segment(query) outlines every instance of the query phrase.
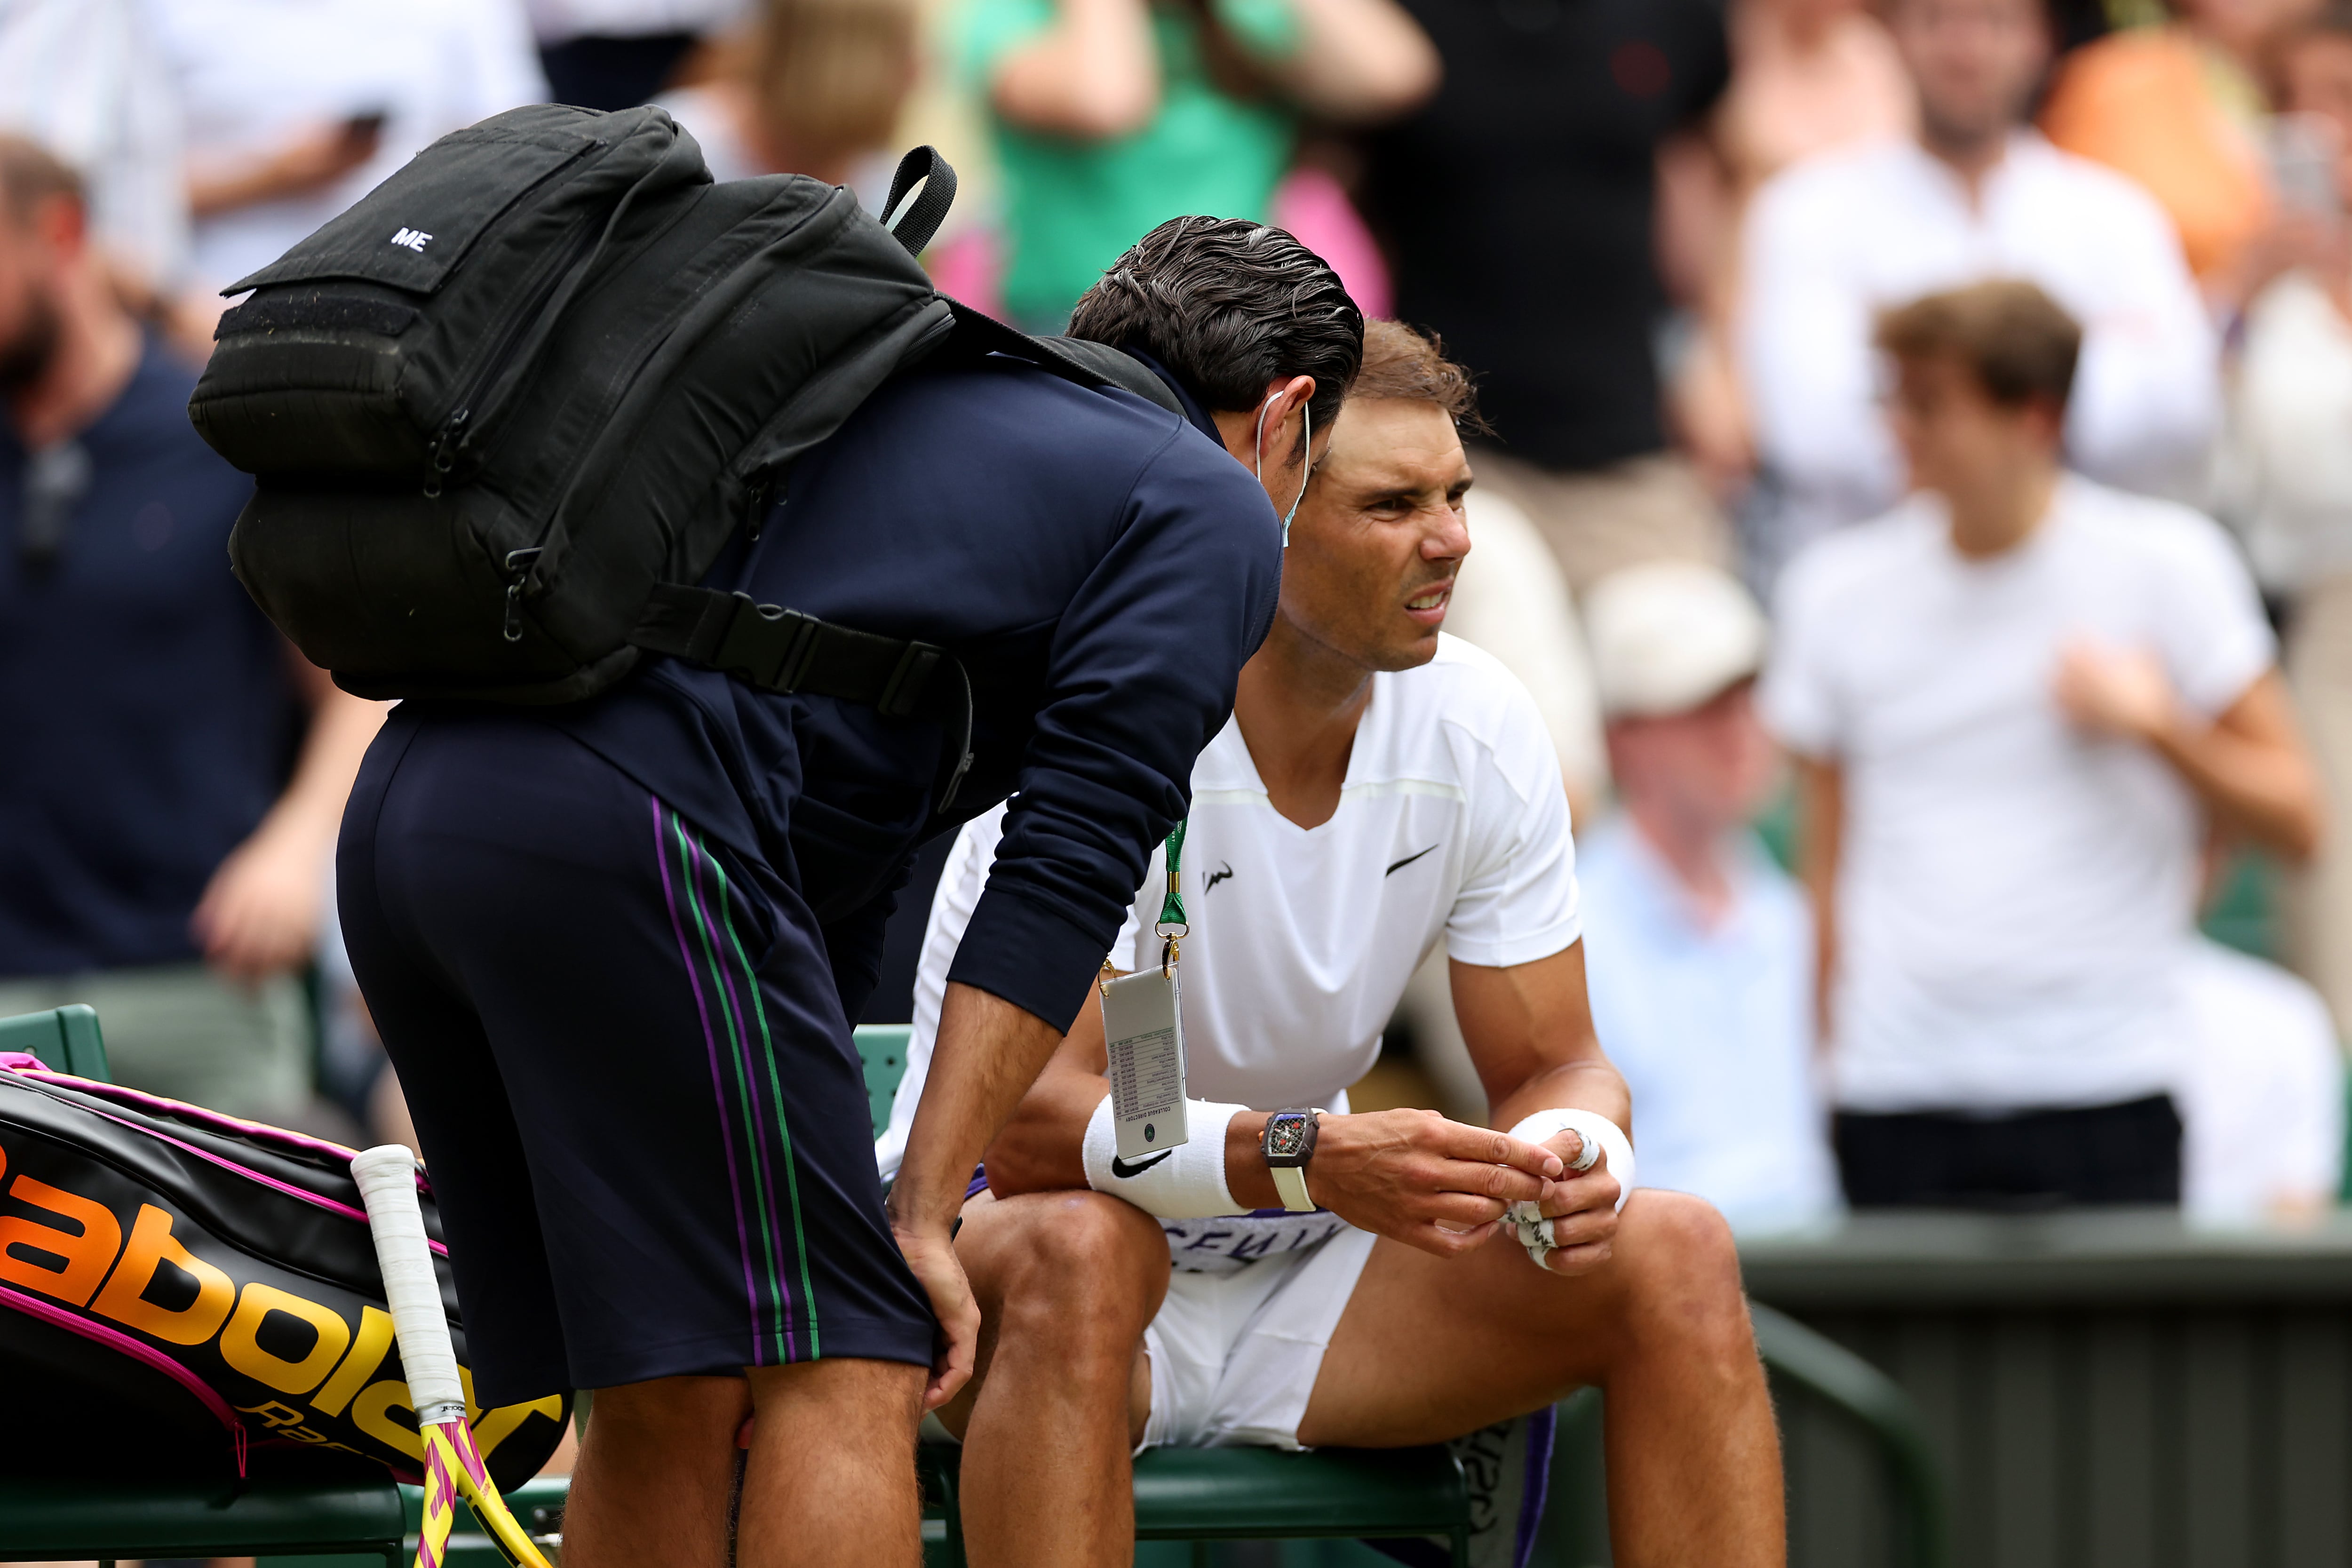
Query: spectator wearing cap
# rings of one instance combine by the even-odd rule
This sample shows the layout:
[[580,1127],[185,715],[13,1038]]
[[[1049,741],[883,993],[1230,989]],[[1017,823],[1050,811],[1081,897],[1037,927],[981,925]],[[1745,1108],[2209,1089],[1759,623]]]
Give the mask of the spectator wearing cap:
[[1748,824],[1777,781],[1778,753],[1757,716],[1753,691],[1768,649],[1766,620],[1738,581],[1710,566],[1663,562],[1626,568],[1601,580],[1587,597],[1587,622],[1620,808],[1578,847],[1595,1026],[1632,1089],[1642,1184],[1687,1191],[1709,1201],[1745,1235],[1800,1226],[1834,1215],[1839,1194],[1813,1065],[1812,936],[1800,889],[1768,856]]
[[1881,513],[1903,495],[1903,462],[1879,401],[1884,385],[1871,337],[1879,310],[1936,290],[2000,276],[2033,279],[2084,326],[2082,363],[2064,431],[2067,459],[2104,483],[2177,498],[2200,489],[2220,410],[2219,343],[2168,218],[2153,199],[2122,174],[2054,148],[2028,127],[2026,114],[2050,60],[2053,33],[2043,0],[1891,0],[1887,23],[1919,98],[1918,138],[1803,159],[1765,184],[1751,209],[1745,242],[1740,355],[1763,478],[1748,542],[1758,570],[1767,576],[1810,538]]
[[0,1016],[79,1002],[99,1006],[118,1080],[235,1114],[280,1120],[305,1110],[311,1084],[308,1009],[296,971],[310,958],[345,795],[380,713],[300,661],[230,574],[226,539],[253,485],[199,440],[185,413],[195,375],[129,317],[94,249],[79,182],[61,163],[30,142],[0,135],[0,731],[9,748],[0,776]]
[[2218,525],[2186,508],[2109,489],[2063,469],[2060,448],[2082,329],[2040,288],[2011,280],[1933,295],[1887,314],[1877,333],[1896,371],[1892,420],[1917,493],[1885,517],[1819,541],[1782,578],[1763,710],[1800,761],[1805,877],[1815,900],[1836,1111],[1833,1131],[1847,1200],[1856,1205],[2178,1203],[2182,1192],[2181,1121],[2170,1091],[2197,1036],[2181,985],[2208,831],[2221,829],[2302,859],[2320,838],[2322,808],[2252,583]]

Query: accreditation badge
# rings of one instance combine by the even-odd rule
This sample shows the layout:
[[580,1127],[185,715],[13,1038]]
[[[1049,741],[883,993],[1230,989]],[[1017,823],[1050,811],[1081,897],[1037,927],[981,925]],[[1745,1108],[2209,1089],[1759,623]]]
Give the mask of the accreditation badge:
[[1178,974],[1181,940],[1189,933],[1181,894],[1181,857],[1187,824],[1181,820],[1173,826],[1165,842],[1166,890],[1156,932],[1162,942],[1161,963],[1131,974],[1105,981],[1101,986],[1109,1081],[1116,1135],[1116,1158],[1130,1164],[1187,1142],[1185,1063]]
[[1166,963],[1104,984],[1103,1005],[1108,1050],[1108,1067],[1118,1158],[1130,1163],[1187,1142],[1185,1060],[1181,1032],[1181,991],[1174,965]]

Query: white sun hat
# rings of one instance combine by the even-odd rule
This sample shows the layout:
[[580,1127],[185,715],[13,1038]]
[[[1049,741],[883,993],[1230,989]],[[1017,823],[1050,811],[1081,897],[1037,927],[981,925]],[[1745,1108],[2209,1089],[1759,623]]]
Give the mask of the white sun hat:
[[1594,678],[1603,712],[1610,717],[1657,716],[1683,712],[1703,705],[1735,683],[1761,671],[1769,641],[1769,624],[1752,595],[1735,577],[1715,567],[1689,562],[1655,562],[1618,570],[1595,584],[1585,599],[1585,621],[1593,657]]

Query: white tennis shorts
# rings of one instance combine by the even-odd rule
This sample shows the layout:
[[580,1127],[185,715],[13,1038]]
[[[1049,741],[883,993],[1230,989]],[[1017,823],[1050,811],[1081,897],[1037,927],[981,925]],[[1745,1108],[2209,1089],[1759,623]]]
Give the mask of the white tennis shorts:
[[1374,1246],[1374,1234],[1349,1227],[1313,1247],[1260,1258],[1229,1273],[1173,1271],[1166,1301],[1146,1331],[1145,1344],[1150,1359],[1151,1406],[1141,1447],[1264,1446],[1297,1450],[1297,1435],[1329,1342]]

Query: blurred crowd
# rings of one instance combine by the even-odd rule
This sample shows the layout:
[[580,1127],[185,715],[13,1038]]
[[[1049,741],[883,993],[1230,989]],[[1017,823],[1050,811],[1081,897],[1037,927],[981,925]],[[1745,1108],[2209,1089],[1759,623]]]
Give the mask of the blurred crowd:
[[[1447,628],[1499,656],[1535,693],[1559,752],[1578,826],[1588,966],[1601,1039],[1632,1082],[1643,1181],[1710,1197],[1750,1235],[1823,1224],[1848,1207],[2173,1201],[2219,1222],[2312,1215],[2333,1204],[2344,1170],[2343,1038],[2351,1017],[2352,755],[2352,12],[2339,0],[0,0],[0,1015],[93,1002],[123,1080],[222,1110],[352,1137],[401,1135],[402,1110],[333,933],[331,845],[356,763],[382,714],[295,658],[228,574],[222,543],[248,487],[200,444],[184,413],[223,296],[441,133],[530,100],[667,108],[723,179],[791,171],[847,184],[877,207],[903,146],[936,142],[964,176],[957,208],[925,261],[947,292],[1047,333],[1108,263],[1162,218],[1198,212],[1276,223],[1331,260],[1367,312],[1429,329],[1479,378],[1471,538]],[[1392,1030],[1419,1095],[1459,1116],[1484,1116],[1434,965]]]

